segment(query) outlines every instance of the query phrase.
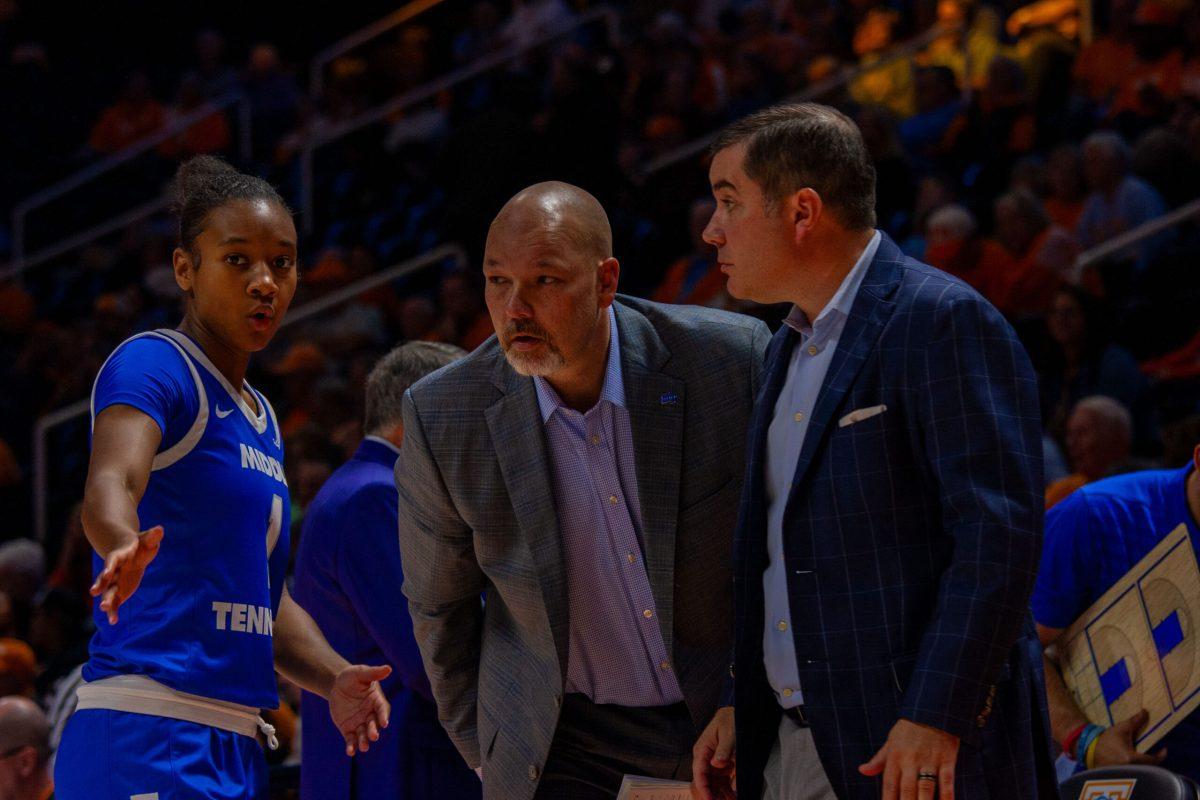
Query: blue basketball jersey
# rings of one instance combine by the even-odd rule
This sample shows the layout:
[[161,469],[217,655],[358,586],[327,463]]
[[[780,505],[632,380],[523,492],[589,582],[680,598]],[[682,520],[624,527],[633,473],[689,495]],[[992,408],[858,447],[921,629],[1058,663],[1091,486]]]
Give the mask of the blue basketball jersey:
[[[108,406],[126,403],[153,418],[164,433],[138,513],[140,529],[163,525],[162,545],[133,596],[121,605],[118,622],[112,626],[96,603],[94,636],[83,675],[88,682],[119,674],[141,674],[179,691],[259,708],[278,706],[273,662],[272,631],[284,581],[289,549],[289,495],[284,475],[281,434],[273,411],[263,395],[245,384],[258,407],[253,409],[215,368],[194,340],[176,330],[161,330],[137,335],[119,346],[100,369],[92,394],[92,420]],[[94,569],[98,575],[104,564],[95,556]]]

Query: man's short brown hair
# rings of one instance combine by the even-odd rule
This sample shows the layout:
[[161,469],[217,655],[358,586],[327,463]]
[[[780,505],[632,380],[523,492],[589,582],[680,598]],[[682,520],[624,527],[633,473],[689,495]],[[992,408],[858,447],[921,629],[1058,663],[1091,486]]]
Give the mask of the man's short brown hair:
[[833,108],[815,103],[778,104],[732,123],[719,134],[709,149],[712,154],[741,143],[746,145],[743,169],[762,189],[770,210],[782,197],[807,187],[815,191],[844,227],[857,230],[875,228],[875,169],[859,129],[850,118]]

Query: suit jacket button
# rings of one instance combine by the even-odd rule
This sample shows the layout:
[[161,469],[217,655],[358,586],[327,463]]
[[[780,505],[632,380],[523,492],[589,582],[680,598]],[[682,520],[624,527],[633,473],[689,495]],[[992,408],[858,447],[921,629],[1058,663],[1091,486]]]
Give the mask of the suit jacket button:
[[535,781],[538,779],[539,773],[538,768],[534,765],[531,764],[528,769],[528,776],[530,780]]

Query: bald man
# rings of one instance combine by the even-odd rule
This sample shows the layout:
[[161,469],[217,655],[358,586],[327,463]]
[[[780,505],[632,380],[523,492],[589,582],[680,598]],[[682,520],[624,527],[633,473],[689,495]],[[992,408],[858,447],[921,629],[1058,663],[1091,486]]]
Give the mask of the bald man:
[[469,765],[482,774],[484,799],[615,798],[624,773],[689,780],[691,745],[715,709],[727,669],[732,624],[730,556],[744,463],[745,435],[769,331],[758,321],[715,310],[658,304],[617,295],[619,271],[606,212],[590,194],[565,183],[529,186],[505,205],[489,228],[484,257],[485,298],[496,334],[464,359],[413,385],[403,401],[404,442],[397,467],[404,588],[442,723]]
[[53,795],[53,785],[48,767],[51,751],[49,743],[50,725],[41,709],[27,698],[18,696],[0,697],[0,800],[45,800]]

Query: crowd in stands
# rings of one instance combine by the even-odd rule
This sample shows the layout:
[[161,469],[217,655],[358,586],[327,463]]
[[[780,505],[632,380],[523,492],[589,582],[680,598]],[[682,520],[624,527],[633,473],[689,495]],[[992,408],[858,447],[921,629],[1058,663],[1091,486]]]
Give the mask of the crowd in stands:
[[[302,247],[301,305],[445,242],[458,242],[477,260],[490,217],[513,191],[538,179],[560,178],[593,191],[611,214],[624,290],[667,302],[720,305],[780,320],[781,309],[744,309],[730,298],[701,232],[713,208],[701,158],[649,172],[644,165],[750,111],[803,91],[851,66],[863,68],[846,85],[818,98],[850,113],[864,133],[878,172],[877,222],[905,251],[972,284],[1013,322],[1040,373],[1048,507],[1083,484],[1130,469],[1183,466],[1200,434],[1200,231],[1194,222],[1176,226],[1079,270],[1079,254],[1195,199],[1200,175],[1200,10],[1192,0],[1100,0],[1085,20],[1075,0],[1042,0],[1023,6],[956,0],[881,3],[810,0],[665,0],[617,4],[619,36],[601,20],[321,147],[316,158],[312,233]],[[166,218],[153,216],[0,284],[0,686],[0,694],[33,697],[55,717],[87,652],[91,558],[76,507],[87,462],[87,417],[49,431],[51,535],[44,544],[31,541],[32,426],[39,417],[86,397],[102,360],[134,331],[176,324],[181,306],[169,264],[175,233]],[[229,90],[246,93],[251,107],[251,164],[299,201],[302,149],[376,105],[486,57],[569,26],[596,4],[580,0],[479,0],[427,24],[419,18],[328,65],[321,95],[312,97],[272,43],[249,43],[240,71],[222,33],[208,28],[195,34],[194,62],[179,71],[170,93],[135,71],[86,131],[86,160],[119,151]],[[295,542],[302,536],[305,505],[359,442],[364,377],[378,358],[400,340],[443,341],[472,349],[491,335],[477,269],[437,265],[371,290],[281,335],[250,377],[274,401],[285,436]],[[15,0],[0,0],[3,107],[42,114],[48,85],[46,53],[25,37]],[[195,152],[217,152],[239,161],[237,121],[226,108],[159,142],[152,156],[166,165]],[[19,113],[4,113],[0,141],[15,164],[33,147]],[[30,158],[19,185],[27,194],[54,177]],[[888,59],[898,44],[932,30],[910,56]],[[70,145],[61,131],[46,147]]]

